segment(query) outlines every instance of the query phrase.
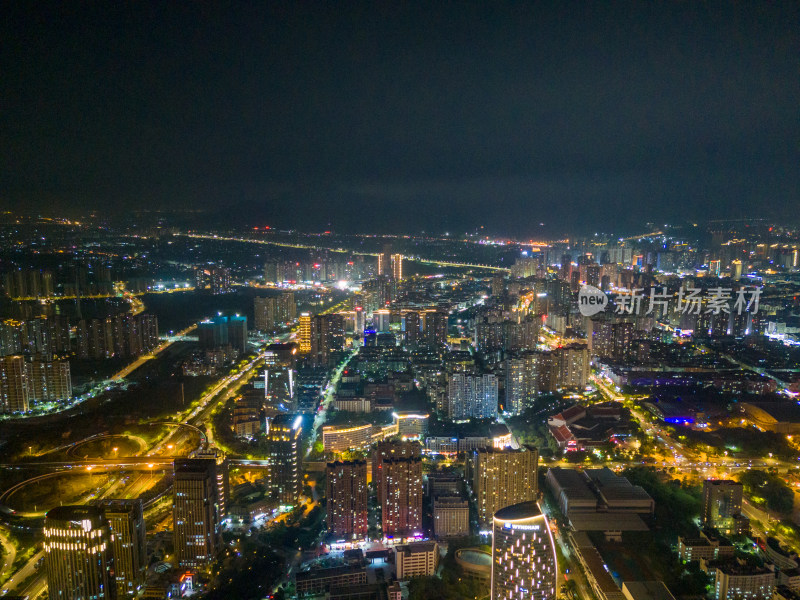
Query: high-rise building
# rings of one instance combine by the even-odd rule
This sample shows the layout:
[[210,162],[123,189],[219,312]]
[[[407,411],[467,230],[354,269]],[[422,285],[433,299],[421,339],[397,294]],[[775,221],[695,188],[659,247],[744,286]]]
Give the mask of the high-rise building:
[[537,361],[537,353],[527,352],[510,358],[506,360],[505,410],[514,414],[520,414],[528,407],[539,391]]
[[403,254],[392,254],[391,257],[392,276],[397,282],[403,279]]
[[390,458],[382,461],[382,481],[381,496],[384,500],[381,505],[382,523],[382,530],[385,536],[392,537],[409,537],[422,532],[422,504],[423,496],[422,463],[420,457],[410,457],[406,458]]
[[382,251],[378,256],[377,275],[392,276],[392,248],[391,244],[385,244]]
[[143,514],[143,504],[141,499],[112,499],[100,501],[98,505],[103,511],[110,526],[113,537],[114,573],[116,580],[118,597],[131,597],[137,594],[140,587],[144,584],[147,564],[145,525]]
[[296,306],[293,292],[287,291],[277,296],[263,297],[258,297],[254,298],[254,310],[255,318],[254,325],[257,330],[262,331],[271,331],[280,325],[292,321],[296,318]]
[[313,364],[327,366],[334,352],[344,350],[344,317],[339,314],[327,314],[325,315],[316,315],[311,318],[310,329],[310,357]]
[[77,336],[78,340],[77,353],[80,358],[102,359],[139,356],[152,350],[159,345],[157,318],[153,315],[143,313],[136,315],[120,315],[100,319],[80,320],[77,325]]
[[217,461],[211,457],[199,459],[178,459],[174,463],[173,504],[174,546],[178,566],[193,568],[207,564],[212,561],[219,547],[220,505],[217,476]]
[[327,464],[327,525],[329,533],[337,536],[361,538],[367,535],[368,529],[368,502],[367,465],[366,461],[339,461]]
[[29,401],[53,402],[69,400],[72,396],[72,389],[70,367],[69,361],[64,360],[57,361],[34,361],[26,364],[27,378],[27,383],[29,387]]
[[385,500],[386,487],[384,480],[384,461],[391,459],[408,458],[417,458],[421,456],[421,445],[415,441],[385,440],[377,442],[372,453],[372,480],[375,486],[377,492],[379,504],[384,504]]
[[743,494],[743,484],[732,480],[705,480],[703,486],[703,506],[701,516],[701,521],[704,526],[714,528],[726,533],[732,533],[736,528],[736,519],[741,515]]
[[299,318],[299,351],[302,353],[309,353],[311,350],[311,328],[312,316],[308,313],[302,313]]
[[538,449],[525,446],[519,449],[507,448],[500,450],[489,447],[473,451],[470,463],[470,471],[472,482],[472,489],[476,499],[479,521],[483,524],[489,524],[494,513],[505,507],[523,502],[536,500],[538,490]]
[[279,505],[292,506],[297,505],[302,484],[301,463],[301,449],[302,417],[286,414],[281,414],[268,420],[267,433],[267,438],[269,462],[269,497]]
[[522,598],[537,600],[556,600],[557,562],[555,545],[548,521],[536,502],[530,501],[509,506],[499,510],[493,516],[492,566],[491,579],[491,600],[518,600]]
[[424,336],[427,343],[433,347],[437,347],[447,344],[448,313],[444,311],[435,310],[437,311],[426,311],[424,314]]
[[237,314],[228,318],[228,337],[230,345],[236,350],[243,354],[247,352],[247,317]]
[[7,356],[0,359],[0,404],[3,412],[25,412],[29,411],[30,391],[28,380],[28,374],[23,356]]
[[115,566],[111,528],[101,508],[93,506],[62,506],[51,509],[45,516],[44,535],[45,569],[50,600],[117,599],[117,586],[114,578]]
[[231,272],[229,268],[220,265],[212,264],[195,267],[195,287],[198,289],[210,289],[212,294],[216,295],[226,293],[231,290]]
[[498,401],[498,384],[497,377],[492,374],[473,376],[462,373],[455,373],[450,376],[448,384],[448,395],[449,417],[455,420],[463,420],[473,418],[493,418],[497,417]]
[[404,330],[404,340],[405,344],[412,347],[418,344],[421,336],[420,325],[420,316],[418,312],[410,311],[405,313]]

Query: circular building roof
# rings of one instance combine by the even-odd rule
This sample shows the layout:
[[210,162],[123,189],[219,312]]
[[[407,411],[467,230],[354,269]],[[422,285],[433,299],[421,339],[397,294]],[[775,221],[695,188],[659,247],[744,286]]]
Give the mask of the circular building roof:
[[525,520],[537,517],[542,515],[541,509],[536,501],[529,501],[506,507],[497,511],[494,516],[495,521],[509,522]]

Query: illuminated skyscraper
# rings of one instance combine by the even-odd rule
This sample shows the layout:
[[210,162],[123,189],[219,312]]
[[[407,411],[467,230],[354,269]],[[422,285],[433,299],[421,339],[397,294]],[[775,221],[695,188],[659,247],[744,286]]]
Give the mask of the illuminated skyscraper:
[[391,256],[392,276],[395,280],[399,281],[403,279],[403,254],[393,254]]
[[192,568],[207,564],[212,560],[219,547],[220,508],[218,495],[217,462],[211,457],[201,459],[179,459],[174,462],[173,507],[174,537],[175,552],[178,566]]
[[403,458],[413,458],[421,456],[421,447],[419,443],[415,441],[395,441],[379,441],[374,448],[372,455],[372,479],[375,485],[377,492],[379,504],[383,505],[385,501],[386,487],[383,477],[384,475],[384,463],[386,460]]
[[301,313],[299,320],[299,351],[302,353],[309,353],[311,350],[311,322],[312,318],[310,313]]
[[128,500],[124,499],[113,499],[99,502],[98,506],[103,509],[106,518],[110,525],[113,536],[114,571],[117,587],[117,593],[119,597],[127,597],[135,595],[144,583],[147,564],[145,525],[143,514],[143,504],[141,499]]
[[344,349],[344,317],[340,314],[328,314],[324,315],[316,315],[310,319],[310,358],[315,365],[327,366],[333,352],[340,351]]
[[552,600],[556,599],[557,565],[555,545],[548,521],[535,501],[516,504],[502,509],[493,514],[493,527],[491,589],[491,600]]
[[293,415],[281,414],[269,420],[267,434],[269,462],[269,496],[280,505],[289,506],[296,506],[301,490],[301,449],[302,417]]
[[422,532],[422,507],[423,493],[422,468],[421,457],[409,457],[407,458],[390,458],[382,461],[382,484],[380,496],[384,499],[381,506],[382,522],[383,535],[397,537],[409,537]]
[[47,576],[49,599],[54,600],[117,599],[117,588],[114,576],[114,559],[111,528],[101,509],[94,506],[60,506],[47,512],[43,531],[44,535],[45,569]]
[[336,536],[351,537],[362,537],[367,535],[368,527],[368,506],[367,465],[366,461],[338,461],[327,464],[327,523],[328,531]]
[[489,524],[494,513],[506,506],[536,500],[538,489],[537,471],[538,467],[538,452],[536,448],[526,446],[520,449],[506,448],[502,450],[491,448],[480,449],[473,451],[470,464],[473,494],[475,494],[479,521],[484,524]]

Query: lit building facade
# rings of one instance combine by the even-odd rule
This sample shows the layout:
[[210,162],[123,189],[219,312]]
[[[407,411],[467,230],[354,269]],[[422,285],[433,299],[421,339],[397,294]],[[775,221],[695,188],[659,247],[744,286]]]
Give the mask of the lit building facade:
[[111,529],[113,536],[114,573],[116,580],[118,597],[127,597],[136,595],[144,583],[147,566],[146,539],[145,523],[143,515],[143,503],[141,499],[114,499],[102,501],[97,505],[102,509]]
[[488,525],[496,512],[505,507],[536,499],[538,491],[538,452],[536,448],[526,446],[520,449],[507,448],[500,450],[491,447],[473,450],[470,466],[472,479],[472,488],[476,498],[479,522]]
[[44,534],[45,570],[47,577],[49,599],[54,600],[117,599],[117,587],[114,574],[113,534],[101,508],[90,506],[61,506],[48,511],[45,517]]
[[525,502],[503,508],[494,514],[493,521],[491,600],[518,600],[522,598],[537,600],[552,600],[556,599],[557,565],[555,545],[548,521],[536,502]]
[[211,562],[219,547],[220,506],[217,473],[217,461],[211,457],[200,459],[181,459],[174,462],[173,506],[174,542],[177,565],[181,567],[197,568]]
[[327,476],[326,480],[327,490],[327,525],[329,533],[347,538],[354,537],[358,538],[366,536],[368,531],[368,506],[367,461],[337,461],[326,465]]
[[302,353],[309,353],[311,350],[311,323],[312,317],[310,313],[301,313],[299,320],[299,351]]

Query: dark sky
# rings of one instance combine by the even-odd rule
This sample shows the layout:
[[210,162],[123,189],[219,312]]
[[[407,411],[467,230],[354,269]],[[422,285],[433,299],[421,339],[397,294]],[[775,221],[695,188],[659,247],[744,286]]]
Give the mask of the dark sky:
[[800,2],[676,2],[515,4],[430,2],[387,4],[336,2],[305,4],[269,2],[5,3],[0,26],[0,201],[8,207],[47,211],[173,207],[203,207],[228,217],[313,230],[412,231],[475,228],[521,235],[547,231],[638,229],[646,221],[740,217],[797,217],[800,195],[800,76]]

